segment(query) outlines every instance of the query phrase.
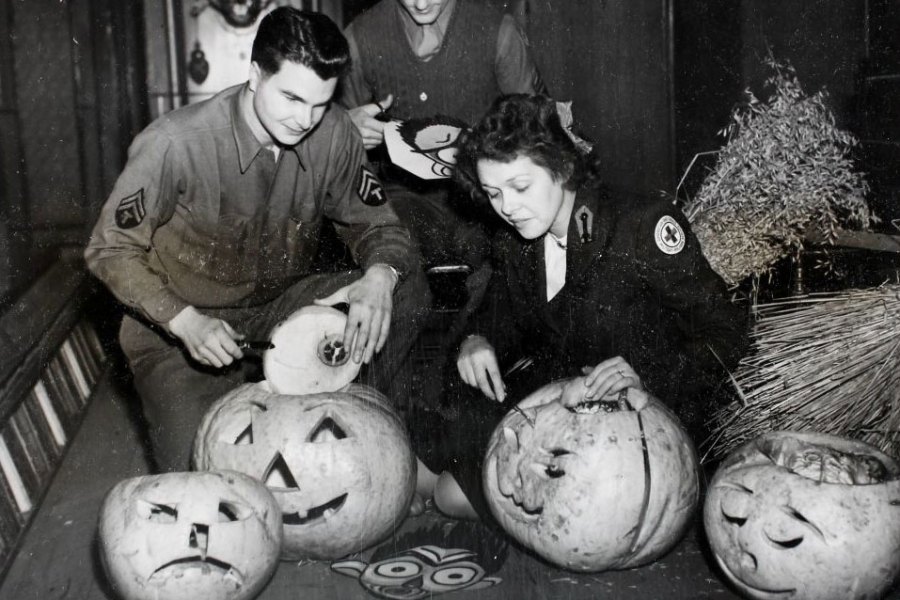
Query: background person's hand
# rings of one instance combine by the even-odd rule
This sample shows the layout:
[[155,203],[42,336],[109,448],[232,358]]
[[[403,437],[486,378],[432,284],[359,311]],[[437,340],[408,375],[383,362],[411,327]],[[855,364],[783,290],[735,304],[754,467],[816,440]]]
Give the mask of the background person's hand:
[[383,134],[385,123],[375,118],[377,116],[388,109],[393,102],[393,95],[389,95],[377,103],[366,104],[349,110],[350,117],[362,137],[364,143],[364,147],[368,150],[376,147],[382,143],[384,138]]
[[457,369],[462,380],[470,386],[478,388],[488,398],[501,402],[505,400],[506,392],[494,349],[484,336],[473,335],[465,339],[461,345],[457,359]]
[[237,344],[237,340],[243,339],[243,335],[236,333],[232,327],[225,321],[202,314],[190,305],[167,323],[167,329],[182,342],[192,358],[200,364],[220,368],[231,364],[234,360],[243,358],[243,353]]
[[316,305],[331,306],[346,302],[349,306],[343,344],[350,349],[351,356],[354,361],[368,364],[374,355],[381,350],[387,339],[390,328],[393,301],[392,294],[398,278],[387,265],[376,264],[369,267],[361,278],[342,288],[325,298],[313,300]]

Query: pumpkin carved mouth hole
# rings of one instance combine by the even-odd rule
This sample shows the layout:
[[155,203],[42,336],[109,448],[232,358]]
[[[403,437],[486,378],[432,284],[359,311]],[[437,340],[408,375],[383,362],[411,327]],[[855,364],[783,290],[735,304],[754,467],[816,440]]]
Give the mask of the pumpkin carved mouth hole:
[[[735,574],[721,558],[717,557],[717,562],[726,575],[748,589],[759,594],[766,595],[775,595],[788,597],[796,593],[797,588],[773,589],[762,588],[750,584]],[[755,572],[758,567],[758,562],[756,556],[750,553],[746,553],[746,557],[750,561],[752,568],[751,570]]]
[[345,493],[324,504],[312,508],[307,511],[306,516],[302,517],[298,512],[290,513],[284,513],[282,519],[284,525],[306,525],[314,521],[322,518],[326,518],[339,511],[345,503],[348,494]]
[[266,486],[270,488],[281,489],[287,489],[298,490],[299,486],[284,458],[281,453],[278,453],[266,471],[263,480]]
[[176,577],[191,570],[198,570],[203,576],[217,575],[231,581],[238,587],[243,586],[243,575],[229,563],[213,558],[196,555],[174,560],[159,567],[154,571],[150,578],[157,576],[167,575],[174,571]]

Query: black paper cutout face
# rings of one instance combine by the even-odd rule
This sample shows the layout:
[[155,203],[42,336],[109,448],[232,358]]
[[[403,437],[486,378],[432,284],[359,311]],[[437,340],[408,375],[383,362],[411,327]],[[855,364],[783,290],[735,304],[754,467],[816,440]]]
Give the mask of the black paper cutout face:
[[398,129],[402,139],[408,144],[413,151],[428,157],[434,162],[431,168],[434,173],[441,177],[450,177],[456,164],[457,141],[460,133],[469,127],[459,119],[443,115],[438,115],[434,117],[423,119],[413,119],[402,122]]
[[377,597],[395,600],[417,600],[451,592],[480,590],[497,585],[503,580],[492,575],[500,569],[507,559],[508,545],[506,541],[477,523],[458,523],[441,527],[434,527],[414,531],[382,545],[374,551],[368,563],[358,560],[339,561],[332,564],[332,569],[343,574],[356,577],[364,588]]

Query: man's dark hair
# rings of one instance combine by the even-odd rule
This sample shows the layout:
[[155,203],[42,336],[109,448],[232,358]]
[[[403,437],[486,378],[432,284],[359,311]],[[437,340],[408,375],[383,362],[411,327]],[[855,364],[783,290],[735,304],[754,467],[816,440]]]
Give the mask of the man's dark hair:
[[324,80],[340,76],[346,71],[350,63],[349,47],[347,41],[335,23],[328,17],[320,13],[299,10],[292,7],[286,6],[277,8],[264,17],[260,24],[252,47],[251,60],[257,63],[264,74],[271,75],[278,73],[282,62],[286,60],[303,65],[313,70],[317,76]]
[[526,156],[536,164],[548,170],[554,179],[561,182],[565,188],[573,190],[599,179],[596,156],[581,153],[563,127],[554,100],[542,95],[513,94],[498,98],[477,125],[461,134],[458,141],[456,179],[475,199],[484,199],[484,194],[477,176],[477,164],[480,159],[501,162],[511,162],[519,156]]

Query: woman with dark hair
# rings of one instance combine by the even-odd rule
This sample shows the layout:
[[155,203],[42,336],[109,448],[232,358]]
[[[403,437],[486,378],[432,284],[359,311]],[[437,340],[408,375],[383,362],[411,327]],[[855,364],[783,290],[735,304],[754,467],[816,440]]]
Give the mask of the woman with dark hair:
[[487,514],[481,491],[481,462],[491,431],[502,416],[517,402],[542,385],[563,377],[585,375],[583,388],[563,399],[568,404],[599,399],[630,387],[645,388],[670,406],[695,436],[699,435],[714,392],[740,357],[747,338],[744,311],[727,301],[727,288],[708,265],[685,219],[672,203],[601,190],[595,156],[581,154],[561,124],[554,101],[542,96],[513,95],[499,98],[474,129],[462,135],[457,156],[457,180],[470,191],[474,200],[488,204],[502,221],[494,240],[494,271],[487,295],[462,343],[456,360],[457,376],[448,384],[444,410],[459,416],[413,433],[427,436],[418,450],[428,470],[420,478],[425,494],[432,483],[438,508],[451,516],[474,517]]

